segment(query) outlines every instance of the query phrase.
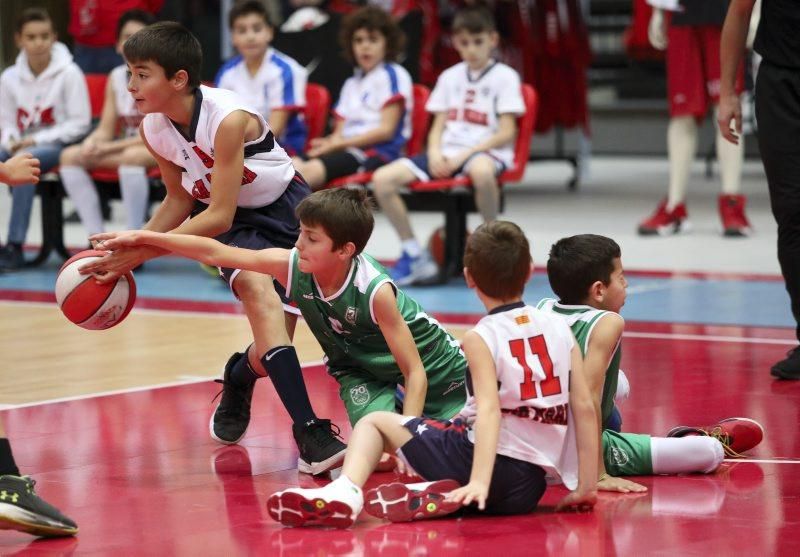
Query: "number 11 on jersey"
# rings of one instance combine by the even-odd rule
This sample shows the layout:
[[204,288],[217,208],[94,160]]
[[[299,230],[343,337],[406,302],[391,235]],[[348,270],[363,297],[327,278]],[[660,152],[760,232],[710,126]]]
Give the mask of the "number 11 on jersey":
[[[560,379],[554,376],[553,364],[548,352],[543,334],[525,339],[514,339],[509,341],[509,345],[512,356],[517,360],[523,370],[523,381],[520,385],[520,400],[527,400],[538,397],[536,387],[538,383],[542,398],[562,393]],[[528,363],[529,355],[526,350],[526,344],[530,347],[531,356],[537,357],[546,379],[539,381],[533,381],[533,371]]]

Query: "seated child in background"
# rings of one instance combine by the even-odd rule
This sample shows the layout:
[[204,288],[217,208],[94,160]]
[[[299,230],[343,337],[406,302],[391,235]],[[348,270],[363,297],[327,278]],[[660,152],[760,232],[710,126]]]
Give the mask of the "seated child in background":
[[[128,229],[141,229],[146,216],[150,186],[146,171],[156,166],[156,162],[142,141],[138,127],[143,116],[136,107],[134,100],[128,89],[128,67],[124,64],[112,69],[106,84],[103,108],[99,124],[80,144],[68,147],[61,152],[59,172],[63,186],[73,203],[84,227],[89,235],[104,231],[104,227],[99,196],[88,170],[100,168],[118,169],[121,199],[126,211]],[[123,44],[132,35],[156,20],[150,13],[140,10],[129,10],[121,16],[117,25],[117,51],[121,53]]]
[[538,304],[538,308],[559,316],[571,327],[583,355],[583,368],[599,416],[602,457],[599,461],[599,475],[598,489],[613,491],[646,491],[645,487],[616,476],[691,473],[709,473],[715,471],[726,455],[737,455],[756,446],[763,439],[763,428],[756,422],[746,418],[728,418],[708,428],[677,427],[664,438],[612,431],[610,425],[614,412],[614,399],[617,389],[624,321],[619,313],[625,301],[627,284],[623,272],[620,246],[610,238],[589,234],[584,234],[561,239],[552,246],[547,266],[549,283],[560,300],[544,299]]
[[[296,210],[302,231],[293,250],[273,248],[256,251],[227,246],[211,239],[194,236],[137,231],[96,235],[92,240],[101,240],[104,250],[133,246],[152,246],[213,265],[253,271],[270,275],[285,287],[286,296],[297,305],[312,332],[324,350],[329,374],[337,380],[351,424],[376,410],[395,411],[397,385],[404,385],[403,415],[448,419],[464,406],[466,362],[458,343],[410,297],[396,287],[379,263],[362,252],[373,230],[374,222],[366,192],[343,189],[318,191],[299,203]],[[256,380],[252,373],[233,373],[228,380],[245,385]]]
[[[468,400],[465,411],[476,419],[470,427],[460,420],[452,422],[379,412],[361,418],[352,432],[341,476],[324,487],[316,489],[290,488],[273,494],[266,504],[271,517],[290,527],[307,525],[346,527],[353,524],[364,505],[367,513],[396,522],[444,515],[470,504],[489,514],[520,514],[534,511],[548,483],[561,483],[574,490],[558,504],[557,509],[572,507],[591,509],[596,501],[598,445],[594,407],[583,376],[581,354],[567,325],[561,319],[526,305],[521,298],[532,267],[529,245],[521,229],[511,222],[491,222],[480,227],[468,238],[464,261],[467,285],[475,290],[488,313],[464,338],[463,345],[469,363]],[[363,494],[362,489],[384,450],[395,450],[399,458],[425,480],[424,484],[384,484]]]
[[274,34],[274,27],[263,2],[256,0],[246,0],[234,4],[229,13],[228,20],[233,44],[239,55],[226,62],[219,71],[215,80],[216,86],[237,92],[241,98],[250,103],[264,116],[275,136],[290,156],[304,151],[307,136],[307,130],[302,112],[306,104],[305,92],[307,80],[307,70],[290,57],[270,47]]
[[404,38],[402,32],[388,13],[376,6],[367,6],[347,16],[342,24],[341,41],[347,57],[356,67],[355,74],[344,83],[334,110],[336,122],[332,135],[313,140],[304,160],[296,157],[292,159],[297,169],[313,189],[319,189],[328,181],[362,170],[373,170],[398,158],[410,134],[410,116],[413,100],[411,78],[407,71],[395,61],[403,51]]
[[495,60],[493,56],[498,40],[493,16],[484,7],[468,7],[458,12],[453,23],[453,42],[463,61],[441,73],[425,108],[435,116],[428,136],[427,154],[402,159],[381,168],[374,174],[373,182],[376,199],[401,239],[402,254],[391,273],[396,283],[402,286],[438,276],[438,267],[426,250],[422,248],[413,233],[405,204],[399,194],[399,189],[414,181],[445,178],[460,174],[467,174],[473,183],[476,204],[485,222],[497,219],[499,204],[498,175],[513,164],[513,143],[517,131],[516,118],[525,112],[519,76],[512,68]]
[[[5,70],[0,77],[0,161],[5,161],[15,154],[28,152],[41,161],[41,172],[47,172],[58,164],[59,156],[64,146],[79,139],[88,131],[91,124],[91,113],[88,91],[84,75],[74,62],[66,46],[58,41],[51,18],[45,10],[35,7],[23,10],[16,24],[15,40],[20,52],[14,65]],[[21,268],[24,264],[22,247],[27,234],[36,187],[32,182],[12,188],[12,206],[6,247],[0,249],[0,271]]]

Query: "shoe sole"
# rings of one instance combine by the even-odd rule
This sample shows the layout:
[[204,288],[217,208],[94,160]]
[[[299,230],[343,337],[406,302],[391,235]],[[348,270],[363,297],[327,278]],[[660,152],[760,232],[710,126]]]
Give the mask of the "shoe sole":
[[244,431],[241,436],[234,440],[226,440],[221,438],[215,434],[214,427],[214,417],[220,404],[217,404],[210,418],[209,423],[209,432],[211,437],[216,441],[224,445],[231,445],[236,444],[245,436],[247,429],[246,427]]
[[460,509],[463,506],[459,503],[445,501],[445,494],[461,486],[454,480],[440,480],[432,483],[421,491],[410,489],[406,484],[398,483],[386,484],[370,490],[365,494],[365,511],[372,516],[389,520],[393,522],[407,522],[418,519],[428,519],[448,515]]
[[325,460],[320,462],[309,463],[302,458],[298,458],[298,462],[297,466],[299,472],[312,475],[319,475],[342,466],[345,457],[346,447],[339,452]]
[[320,498],[309,499],[297,493],[291,492],[281,492],[271,495],[267,502],[267,510],[272,519],[286,526],[292,527],[309,526],[316,526],[343,529],[352,526],[355,521],[353,509],[346,503],[339,501],[326,501]]
[[0,503],[0,529],[23,531],[32,535],[42,537],[58,537],[71,536],[77,534],[78,528],[74,527],[62,526],[42,518],[36,514],[16,506],[4,503]]

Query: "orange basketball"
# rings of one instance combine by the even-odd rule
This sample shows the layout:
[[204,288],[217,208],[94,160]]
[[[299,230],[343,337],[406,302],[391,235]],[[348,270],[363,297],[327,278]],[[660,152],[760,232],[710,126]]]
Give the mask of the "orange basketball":
[[57,277],[55,289],[57,303],[64,315],[72,322],[83,328],[91,330],[101,330],[110,328],[123,321],[132,308],[136,298],[136,288],[133,275],[129,272],[119,278],[116,282],[105,284],[98,284],[92,275],[83,275],[78,272],[79,267],[105,256],[107,252],[95,250],[85,250],[71,257],[61,268]]
[[[428,242],[428,250],[432,258],[441,268],[444,264],[446,239],[444,227],[438,227],[431,235]],[[466,236],[468,238],[471,232],[467,229]]]

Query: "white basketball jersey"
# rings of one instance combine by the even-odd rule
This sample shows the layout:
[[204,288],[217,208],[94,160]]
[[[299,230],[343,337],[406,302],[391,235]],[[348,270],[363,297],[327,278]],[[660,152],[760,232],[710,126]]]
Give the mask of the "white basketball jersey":
[[[545,470],[548,483],[562,483],[571,490],[577,486],[578,472],[577,450],[574,429],[574,422],[569,406],[569,392],[571,365],[571,351],[574,341],[571,331],[564,321],[557,316],[544,313],[521,302],[497,308],[481,319],[474,329],[488,346],[495,363],[502,416],[497,453],[536,464]],[[469,420],[477,415],[476,402],[470,385],[467,403],[461,415]],[[474,443],[474,431],[470,429],[470,436]]]
[[114,100],[117,113],[120,131],[121,135],[125,137],[132,137],[138,135],[138,127],[144,115],[135,107],[135,103],[133,97],[128,90],[128,79],[127,66],[124,64],[114,68],[109,74],[109,78],[114,96]]
[[182,187],[196,199],[207,204],[210,202],[211,179],[214,163],[214,143],[218,127],[225,117],[237,110],[247,111],[258,119],[263,132],[257,139],[245,143],[244,168],[237,205],[246,208],[256,208],[268,205],[282,195],[295,173],[291,160],[275,139],[264,117],[255,109],[247,105],[232,91],[201,86],[195,91],[195,105],[188,137],[184,136],[166,115],[159,113],[147,114],[142,122],[146,140],[158,154],[182,168]]
[[[523,114],[525,110],[519,75],[510,67],[502,63],[494,62],[477,75],[473,75],[467,64],[462,62],[444,71],[439,77],[426,105],[426,111],[433,113],[447,113],[447,118],[441,141],[442,154],[446,157],[455,155],[482,142],[495,133],[498,128],[498,119],[501,114]],[[513,141],[508,144],[492,149],[488,152],[509,167],[513,166]]]

